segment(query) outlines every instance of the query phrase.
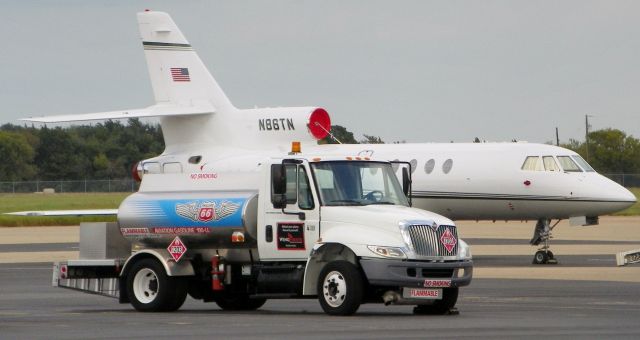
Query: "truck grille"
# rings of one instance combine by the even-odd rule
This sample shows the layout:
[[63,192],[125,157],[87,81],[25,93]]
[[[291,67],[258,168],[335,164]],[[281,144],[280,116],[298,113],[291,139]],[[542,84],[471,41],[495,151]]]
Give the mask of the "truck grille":
[[[458,240],[457,230],[455,226],[449,226],[441,225],[434,231],[430,225],[412,225],[407,228],[416,254],[420,256],[454,256],[457,254],[459,241]],[[449,252],[443,241],[442,243],[443,235],[447,232],[447,229],[455,240],[455,243],[451,249]]]

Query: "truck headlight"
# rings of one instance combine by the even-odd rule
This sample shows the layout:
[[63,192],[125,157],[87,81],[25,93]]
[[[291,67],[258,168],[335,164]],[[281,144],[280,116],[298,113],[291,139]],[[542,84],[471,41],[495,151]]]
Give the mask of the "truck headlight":
[[459,259],[469,260],[472,259],[471,249],[467,243],[461,239],[459,239],[458,256]]
[[376,254],[384,257],[395,258],[405,259],[406,258],[406,254],[404,252],[401,248],[394,247],[376,246],[368,245],[370,246],[367,246],[369,250]]

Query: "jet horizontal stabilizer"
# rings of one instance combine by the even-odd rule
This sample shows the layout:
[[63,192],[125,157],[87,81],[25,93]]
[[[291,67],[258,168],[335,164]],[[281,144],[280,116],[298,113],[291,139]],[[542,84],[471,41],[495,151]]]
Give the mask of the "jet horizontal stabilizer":
[[114,111],[94,113],[63,115],[23,118],[22,121],[26,121],[44,123],[56,123],[100,120],[119,119],[175,116],[184,116],[210,114],[215,112],[215,108],[210,104],[206,103],[193,106],[186,106],[160,104],[154,105],[144,108],[138,109]]
[[26,211],[16,212],[4,213],[5,215],[24,216],[100,216],[117,215],[119,209],[90,209],[88,210],[62,210],[40,211]]

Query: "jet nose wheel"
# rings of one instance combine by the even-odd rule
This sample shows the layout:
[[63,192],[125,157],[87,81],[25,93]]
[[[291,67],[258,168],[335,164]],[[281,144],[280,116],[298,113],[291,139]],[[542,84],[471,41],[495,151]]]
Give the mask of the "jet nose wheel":
[[535,253],[534,258],[532,263],[535,264],[557,264],[557,260],[554,258],[554,254],[551,251],[547,250],[540,250]]
[[560,221],[559,219],[553,226],[550,226],[550,219],[539,219],[535,227],[533,237],[530,242],[531,245],[538,245],[541,243],[543,244],[541,248],[534,254],[533,264],[556,264],[558,263],[553,254],[549,249],[550,247],[551,232]]
[[534,256],[533,263],[534,264],[543,264],[547,263],[548,259],[548,256],[546,252],[544,251],[537,251]]

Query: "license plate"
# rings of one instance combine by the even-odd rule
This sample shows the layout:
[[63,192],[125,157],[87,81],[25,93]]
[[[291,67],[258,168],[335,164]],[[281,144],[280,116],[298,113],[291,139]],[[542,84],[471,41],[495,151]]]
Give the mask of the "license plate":
[[411,299],[442,299],[442,289],[418,288],[403,288],[403,297]]

